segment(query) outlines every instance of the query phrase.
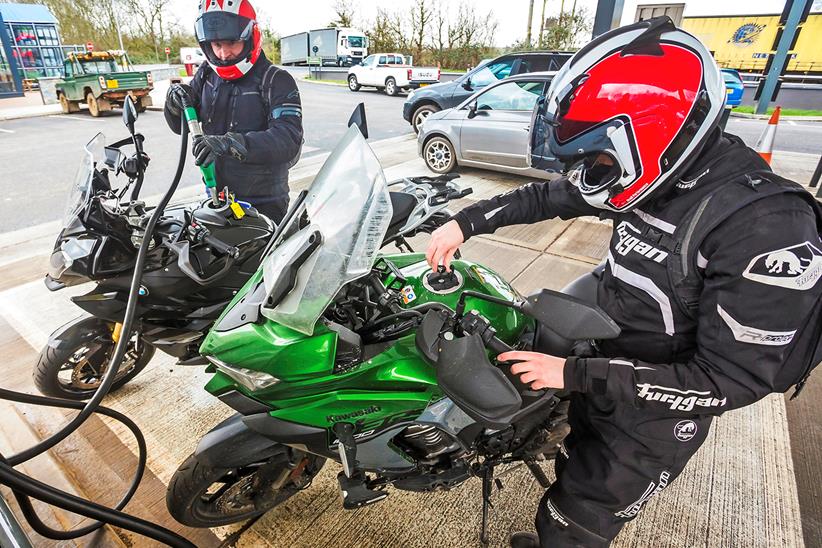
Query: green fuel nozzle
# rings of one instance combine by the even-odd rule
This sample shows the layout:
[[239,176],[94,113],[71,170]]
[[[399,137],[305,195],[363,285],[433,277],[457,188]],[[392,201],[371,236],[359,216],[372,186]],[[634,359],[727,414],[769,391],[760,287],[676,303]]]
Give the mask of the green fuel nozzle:
[[[211,197],[212,203],[219,208],[220,204],[217,192],[217,186],[214,162],[207,166],[200,166],[203,181]],[[188,124],[190,133],[193,138],[203,135],[202,125],[199,121],[196,110],[193,106],[186,105],[184,111],[185,119]]]

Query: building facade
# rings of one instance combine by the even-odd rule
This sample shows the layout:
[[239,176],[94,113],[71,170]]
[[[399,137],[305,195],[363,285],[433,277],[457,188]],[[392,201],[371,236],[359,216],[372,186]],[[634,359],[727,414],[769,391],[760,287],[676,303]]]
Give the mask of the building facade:
[[0,3],[0,13],[4,22],[0,31],[5,33],[9,47],[3,53],[3,57],[8,65],[8,58],[13,58],[21,79],[35,79],[45,77],[59,77],[63,75],[64,48],[59,37],[57,20],[46,6],[35,4]]

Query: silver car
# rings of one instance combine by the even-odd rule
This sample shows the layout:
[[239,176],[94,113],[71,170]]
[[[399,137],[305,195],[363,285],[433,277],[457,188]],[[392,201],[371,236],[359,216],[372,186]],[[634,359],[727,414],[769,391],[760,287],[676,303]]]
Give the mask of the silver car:
[[429,169],[437,173],[448,173],[460,166],[476,167],[535,177],[550,178],[546,171],[532,169],[529,165],[527,151],[532,111],[538,98],[547,88],[555,72],[537,72],[510,77],[478,92],[456,107],[430,114],[422,125],[418,135],[418,153],[424,160]]

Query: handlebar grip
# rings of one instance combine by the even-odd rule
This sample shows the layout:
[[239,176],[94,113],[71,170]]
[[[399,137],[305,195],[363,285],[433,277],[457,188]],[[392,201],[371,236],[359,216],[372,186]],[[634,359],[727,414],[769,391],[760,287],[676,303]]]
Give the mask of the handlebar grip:
[[513,350],[513,348],[508,345],[504,342],[495,336],[488,341],[486,346],[497,354],[501,354]]
[[211,235],[207,235],[203,238],[203,242],[208,245],[214,250],[221,254],[226,255],[232,258],[237,258],[239,254],[239,249],[226,243]]

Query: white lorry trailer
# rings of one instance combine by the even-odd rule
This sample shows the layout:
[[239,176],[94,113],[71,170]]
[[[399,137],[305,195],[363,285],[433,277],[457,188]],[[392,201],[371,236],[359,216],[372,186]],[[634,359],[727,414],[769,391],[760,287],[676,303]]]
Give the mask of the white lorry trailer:
[[303,65],[309,63],[309,58],[315,58],[324,65],[349,66],[359,64],[367,55],[367,38],[362,31],[351,28],[329,28],[313,30],[284,37],[281,40],[281,64],[286,65]]

